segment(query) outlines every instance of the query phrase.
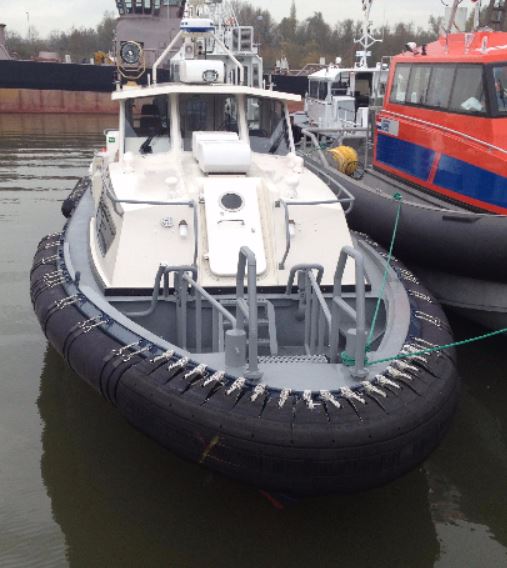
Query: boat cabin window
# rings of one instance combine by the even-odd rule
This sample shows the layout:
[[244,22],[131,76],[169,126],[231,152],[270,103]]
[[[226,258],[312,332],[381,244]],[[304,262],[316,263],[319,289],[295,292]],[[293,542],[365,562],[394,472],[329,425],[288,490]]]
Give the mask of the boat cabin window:
[[455,65],[433,65],[425,103],[429,106],[439,109],[448,109],[450,97],[454,80],[455,70]]
[[321,81],[319,84],[319,90],[318,97],[320,100],[324,100],[327,98],[328,90],[328,82],[326,81]]
[[343,96],[347,95],[348,90],[350,86],[350,73],[340,73],[337,80],[332,83],[331,88],[331,94],[334,96]]
[[328,93],[328,82],[324,81],[312,80],[309,85],[309,95],[310,97],[322,100],[326,100]]
[[457,65],[454,84],[449,107],[449,110],[462,113],[484,113],[486,109],[484,85],[483,80],[483,68],[479,65]]
[[396,65],[390,96],[390,103],[412,105],[462,114],[486,114],[486,98],[484,84],[483,66],[476,64],[419,64],[400,64]]
[[411,66],[406,64],[398,64],[396,67],[393,84],[391,90],[390,101],[394,103],[405,103],[410,73]]
[[496,112],[502,115],[507,115],[507,65],[503,65],[501,66],[496,66],[493,68],[494,88],[496,109]]
[[130,99],[126,101],[125,110],[125,151],[144,154],[166,152],[170,149],[170,123],[169,100],[166,94],[154,97],[146,97],[135,99]]
[[410,74],[407,91],[407,102],[414,104],[425,104],[426,100],[426,95],[429,83],[431,71],[431,67],[424,65],[414,66]]
[[236,97],[228,95],[196,94],[185,94],[179,96],[180,125],[182,138],[185,151],[192,151],[192,136],[194,131],[225,131],[238,133],[238,110]]
[[289,136],[286,118],[283,104],[279,101],[260,97],[247,97],[246,105],[247,103],[246,115],[249,133],[251,148],[253,152],[268,154],[283,155],[287,155],[290,150]]

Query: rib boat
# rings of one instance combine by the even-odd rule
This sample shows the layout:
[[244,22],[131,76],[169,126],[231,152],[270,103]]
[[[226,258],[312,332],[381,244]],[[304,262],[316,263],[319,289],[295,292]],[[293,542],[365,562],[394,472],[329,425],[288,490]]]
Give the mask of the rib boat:
[[[479,27],[471,33],[454,32],[450,23],[446,33],[435,42],[422,46],[408,43],[404,52],[392,59],[384,106],[377,115],[373,147],[373,163],[366,168],[364,176],[348,176],[336,171],[331,174],[334,180],[345,186],[355,197],[354,207],[349,218],[351,226],[358,230],[367,230],[374,239],[384,244],[389,243],[393,232],[398,204],[392,197],[397,193],[404,198],[396,239],[395,252],[416,271],[440,301],[479,323],[494,329],[507,328],[507,251],[501,244],[507,227],[507,33]],[[315,171],[322,170],[329,176],[330,158],[318,150],[307,158],[307,165]],[[307,132],[317,145],[318,132]],[[461,1],[456,0],[451,14],[453,18]]]
[[[453,340],[444,312],[412,272],[364,234],[350,232],[345,216],[355,200],[337,183],[333,191],[296,156],[287,105],[299,97],[262,88],[258,53],[244,51],[239,59],[229,50],[230,42],[250,36],[249,30],[230,26],[223,17],[224,2],[208,3],[188,8],[179,34],[154,66],[153,80],[145,87],[126,84],[111,96],[120,103],[119,129],[107,132],[107,147],[95,154],[88,176],[82,179],[65,208],[68,219],[63,231],[43,238],[36,253],[31,274],[31,298],[45,335],[71,368],[141,431],[180,456],[264,489],[300,495],[358,491],[393,480],[422,462],[443,438],[456,404],[458,386],[454,350],[434,351]],[[171,54],[171,83],[157,82],[157,65]],[[123,48],[127,66],[134,67],[142,45]]]

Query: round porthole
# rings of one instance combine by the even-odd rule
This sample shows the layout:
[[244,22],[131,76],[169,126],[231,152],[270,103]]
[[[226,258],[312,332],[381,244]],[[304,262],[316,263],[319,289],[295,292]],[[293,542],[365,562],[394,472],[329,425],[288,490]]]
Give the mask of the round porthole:
[[225,193],[220,199],[220,203],[222,208],[228,211],[234,212],[239,210],[243,207],[244,203],[243,198],[239,194],[235,193]]

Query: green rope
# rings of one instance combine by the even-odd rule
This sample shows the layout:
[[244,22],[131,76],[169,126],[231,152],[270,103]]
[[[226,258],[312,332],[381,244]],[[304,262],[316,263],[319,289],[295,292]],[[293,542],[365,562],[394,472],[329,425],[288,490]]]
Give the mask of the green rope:
[[384,296],[391,262],[393,254],[393,251],[398,229],[402,206],[403,205],[402,196],[400,193],[395,193],[392,198],[399,203],[398,204],[389,250],[384,273],[383,281],[370,328],[370,332],[366,344],[366,350],[369,351],[372,343],[376,324]]
[[[507,328],[503,328],[503,329],[486,333],[481,335],[444,345],[425,349],[411,353],[403,354],[399,354],[395,356],[366,362],[366,366],[372,366],[378,364],[385,363],[397,360],[409,359],[415,357],[429,354],[442,351],[446,349],[467,345],[507,333]],[[354,360],[351,365],[355,364]]]

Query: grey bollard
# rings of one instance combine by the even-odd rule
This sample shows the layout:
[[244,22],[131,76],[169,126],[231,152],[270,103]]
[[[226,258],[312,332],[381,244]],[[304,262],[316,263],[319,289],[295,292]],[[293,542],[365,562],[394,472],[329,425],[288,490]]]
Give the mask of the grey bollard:
[[247,338],[245,330],[232,329],[227,331],[225,334],[225,359],[226,367],[235,368],[243,368],[246,364],[246,352]]

